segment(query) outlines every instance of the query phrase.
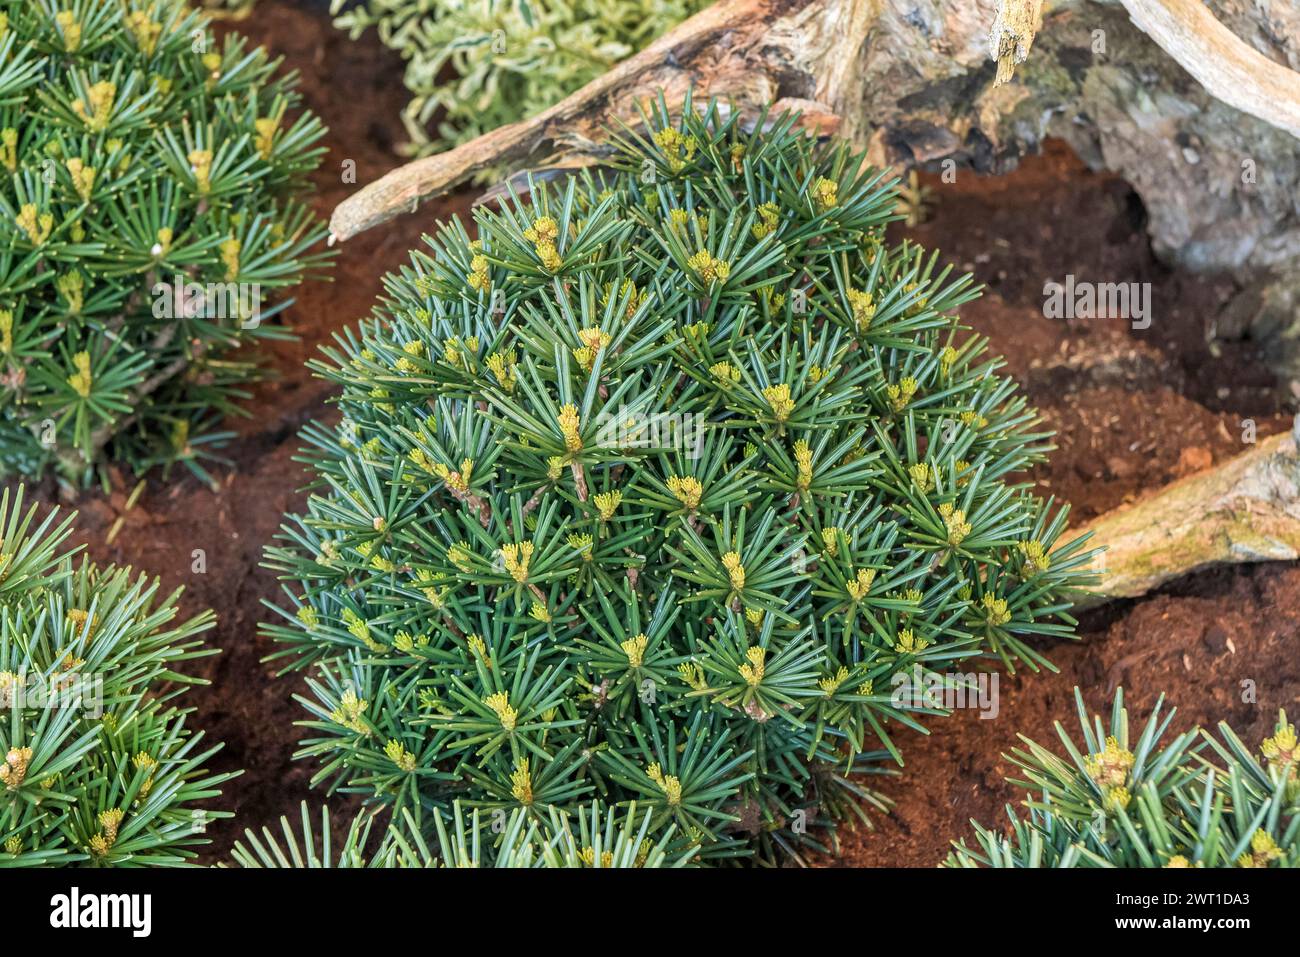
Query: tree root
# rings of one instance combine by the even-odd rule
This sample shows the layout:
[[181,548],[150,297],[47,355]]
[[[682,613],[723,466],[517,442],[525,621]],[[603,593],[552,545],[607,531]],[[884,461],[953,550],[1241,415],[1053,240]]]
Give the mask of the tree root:
[[1291,431],[1260,441],[1255,448],[1216,467],[1176,482],[1145,499],[1103,515],[1082,530],[1092,532],[1094,543],[1107,549],[1094,564],[1102,579],[1098,589],[1080,605],[1086,606],[1112,599],[1140,596],[1180,576],[1213,566],[1248,562],[1297,560],[1300,554],[1300,425],[1298,418]]

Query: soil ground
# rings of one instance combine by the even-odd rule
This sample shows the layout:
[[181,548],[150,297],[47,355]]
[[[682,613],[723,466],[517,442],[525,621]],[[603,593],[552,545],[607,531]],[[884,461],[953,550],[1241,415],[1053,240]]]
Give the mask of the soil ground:
[[[964,321],[989,340],[1058,436],[1058,452],[1032,475],[1046,490],[1071,504],[1076,523],[1242,451],[1243,419],[1253,420],[1261,437],[1287,427],[1278,389],[1253,342],[1208,342],[1212,320],[1232,290],[1228,282],[1170,272],[1156,262],[1145,239],[1142,204],[1122,180],[1088,171],[1062,145],[1051,144],[1009,176],[990,180],[960,172],[954,184],[923,176],[934,197],[929,219],[906,233],[988,284],[985,296],[963,310]],[[190,477],[152,478],[134,509],[122,510],[133,481],[123,480],[112,494],[86,493],[79,501],[79,536],[94,559],[136,565],[172,587],[185,585],[184,611],[214,608],[220,621],[209,640],[223,652],[201,666],[211,685],[189,693],[195,724],[224,745],[218,768],[243,770],[219,803],[238,815],[213,827],[209,859],[219,859],[243,828],[268,825],[310,796],[311,765],[292,761],[302,710],[292,697],[302,679],[276,678],[261,660],[272,649],[256,632],[280,586],[258,563],[283,514],[303,505],[296,433],[309,420],[328,417],[330,388],[303,368],[323,342],[370,311],[385,271],[399,267],[435,220],[468,212],[472,193],[442,200],[342,245],[331,283],[304,285],[288,315],[302,339],[273,346],[269,358],[280,378],[257,388],[227,453],[234,462],[215,493]],[[899,737],[908,764],[879,788],[897,803],[892,813],[843,836],[843,854],[829,866],[932,866],[943,858],[949,838],[968,834],[968,820],[1001,821],[1003,804],[1020,799],[1003,781],[1013,767],[1003,757],[1020,731],[1043,743],[1054,741],[1053,721],[1073,722],[1072,688],[1080,685],[1090,706],[1100,707],[1121,684],[1135,716],[1145,717],[1162,692],[1178,707],[1177,727],[1227,720],[1248,743],[1267,735],[1279,706],[1300,710],[1300,566],[1273,564],[1202,573],[1140,600],[1115,603],[1083,615],[1079,640],[1051,648],[1058,674],[1001,675],[1000,714],[992,721],[970,710],[931,723],[932,734]],[[329,124],[328,155],[314,179],[316,208],[323,217],[353,189],[339,175],[344,160],[353,159],[362,185],[398,163],[391,149],[401,139],[402,63],[370,34],[355,42],[331,27],[321,10],[261,0],[254,16],[235,26],[300,72],[307,105]],[[1100,282],[1151,282],[1154,316],[1150,329],[1134,331],[1124,319],[1058,320],[1043,317],[1043,284],[1069,275]],[[191,574],[191,552],[206,550],[206,574]],[[1255,682],[1258,703],[1242,703],[1241,681]],[[111,545],[104,540],[119,515],[124,524]]]

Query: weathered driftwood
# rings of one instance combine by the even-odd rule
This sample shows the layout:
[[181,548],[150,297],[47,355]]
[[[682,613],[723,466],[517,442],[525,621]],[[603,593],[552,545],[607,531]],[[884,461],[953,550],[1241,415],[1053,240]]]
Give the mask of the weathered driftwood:
[[995,87],[1009,82],[1014,74],[1015,65],[1024,62],[1028,57],[1035,36],[1042,26],[1043,0],[999,0],[997,12],[989,37],[990,55],[997,63],[997,71],[994,81]]
[[[484,168],[559,154],[567,166],[598,160],[602,131],[612,123],[636,119],[638,103],[663,92],[670,102],[680,102],[687,89],[728,99],[743,110],[782,100],[824,120],[838,118],[839,133],[875,150],[877,162],[900,158],[923,162],[969,150],[972,131],[989,144],[1003,138],[994,131],[1003,115],[1016,113],[1028,89],[998,89],[1027,53],[1042,16],[1042,0],[882,0],[721,0],[552,108],[528,120],[492,131],[449,152],[414,161],[370,184],[338,206],[331,220],[331,240],[342,240],[418,206],[419,202],[459,185]],[[1268,59],[1227,30],[1198,0],[1122,0],[1133,19],[1213,95],[1237,108],[1300,137],[1300,75]],[[998,61],[995,77],[980,76],[991,55]],[[1060,8],[1104,7],[1083,0]]]
[[1264,439],[1249,451],[1217,467],[1175,482],[1152,496],[1102,516],[1085,528],[1106,551],[1096,564],[1102,580],[1091,602],[1142,595],[1176,578],[1213,565],[1300,558],[1300,418],[1290,432]]
[[499,128],[451,150],[406,164],[359,191],[336,208],[331,219],[331,240],[345,240],[399,214],[414,211],[419,202],[460,185],[481,169],[561,153],[567,166],[598,160],[604,130],[618,120],[635,121],[638,104],[662,92],[670,102],[679,102],[692,86],[699,96],[719,95],[743,109],[794,96],[808,112],[854,116],[860,96],[858,79],[849,75],[874,18],[875,0],[721,0],[555,106],[525,121]]
[[1201,0],[1123,0],[1124,5],[1136,25],[1198,81],[1212,96],[1300,138],[1300,75],[1265,57],[1242,41],[1217,19]]

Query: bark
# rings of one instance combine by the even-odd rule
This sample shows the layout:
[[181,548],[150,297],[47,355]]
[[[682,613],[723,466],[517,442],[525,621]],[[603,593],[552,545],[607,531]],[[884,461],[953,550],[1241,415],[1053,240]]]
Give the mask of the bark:
[[1122,0],[1134,23],[1217,99],[1300,138],[1300,101],[1296,98],[1300,78],[1293,71],[1267,58],[1241,40],[1217,19],[1201,0]]
[[419,202],[465,183],[477,170],[503,163],[519,164],[545,157],[568,168],[593,163],[607,155],[600,144],[609,125],[638,121],[638,105],[662,93],[672,103],[679,103],[689,88],[701,99],[714,95],[732,101],[739,109],[754,110],[774,100],[804,110],[809,124],[819,118],[848,117],[839,132],[855,136],[862,92],[852,70],[880,0],[724,0],[698,14],[562,102],[531,119],[494,130],[455,149],[410,163],[379,179],[339,205],[331,219],[331,241],[347,239],[402,212],[415,211]]
[[1175,482],[1151,497],[1106,514],[1085,528],[1106,551],[1097,564],[1102,583],[1085,605],[1116,598],[1140,596],[1176,578],[1214,565],[1275,560],[1292,561],[1300,557],[1300,422],[1289,432],[1262,440],[1256,447],[1220,466]]
[[[333,239],[344,240],[463,182],[477,170],[504,162],[520,164],[546,156],[567,166],[599,161],[602,133],[611,123],[636,121],[637,104],[662,92],[674,104],[693,86],[698,97],[717,95],[745,111],[776,100],[807,109],[813,126],[829,127],[871,149],[874,162],[909,164],[955,158],[987,170],[1013,160],[1050,133],[1064,133],[1094,161],[1112,138],[1134,139],[1115,107],[1153,131],[1162,143],[1141,139],[1138,154],[1167,153],[1169,140],[1182,145],[1181,161],[1197,166],[1189,130],[1201,109],[1233,116],[1248,137],[1264,128],[1279,134],[1255,160],[1288,150],[1294,159],[1300,128],[1300,77],[1282,57],[1300,47],[1300,14],[1272,14],[1255,5],[1244,11],[1236,0],[1217,2],[1236,34],[1197,0],[1123,0],[1137,27],[1109,0],[1077,0],[1059,5],[1042,24],[1042,0],[721,0],[565,100],[534,118],[496,130],[451,151],[413,162],[365,188],[339,206],[331,222]],[[1156,242],[1181,250],[1192,232],[1177,219],[1156,228]],[[1039,51],[1030,70],[1005,88],[1014,63],[1023,61],[1040,23]],[[1172,197],[1148,187],[1158,206],[1196,207],[1186,191]],[[1116,157],[1121,173],[1142,168],[1122,152]],[[1242,257],[1221,249],[1206,260],[1226,263]],[[1093,104],[1109,111],[1113,124],[1089,116]],[[1240,179],[1240,162],[1232,163],[1228,183]],[[1188,84],[1185,68],[1200,82]]]

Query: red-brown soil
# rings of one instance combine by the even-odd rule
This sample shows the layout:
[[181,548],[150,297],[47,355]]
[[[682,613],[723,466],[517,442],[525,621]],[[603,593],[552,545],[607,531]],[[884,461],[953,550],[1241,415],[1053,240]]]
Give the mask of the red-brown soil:
[[[1261,437],[1286,427],[1274,383],[1252,342],[1207,344],[1206,329],[1232,289],[1229,283],[1169,272],[1154,260],[1143,233],[1141,204],[1122,180],[1089,172],[1063,147],[1050,143],[1044,156],[1028,158],[1017,173],[996,180],[963,173],[953,185],[925,176],[935,195],[930,221],[905,232],[989,284],[985,297],[965,309],[962,317],[1000,353],[1058,436],[1059,451],[1032,475],[1046,490],[1071,503],[1080,522],[1242,450],[1242,419],[1254,419]],[[131,480],[109,495],[89,492],[80,499],[79,538],[96,560],[132,564],[186,590],[182,603],[187,614],[211,606],[220,619],[209,640],[223,652],[200,667],[212,685],[188,693],[194,724],[225,744],[218,767],[244,770],[218,803],[237,812],[236,821],[213,826],[210,860],[220,858],[243,828],[269,824],[310,795],[311,765],[291,760],[303,711],[292,698],[302,679],[274,677],[261,658],[273,649],[257,633],[265,599],[276,600],[279,585],[258,563],[284,512],[302,506],[297,430],[312,418],[329,416],[329,388],[302,365],[334,334],[369,312],[384,272],[400,265],[435,219],[466,213],[472,196],[461,194],[343,244],[330,282],[303,286],[288,316],[302,340],[274,345],[268,354],[279,380],[259,386],[227,452],[234,462],[216,493],[178,472],[167,482],[154,475],[134,509],[122,511]],[[1047,743],[1055,720],[1072,723],[1074,685],[1097,707],[1122,683],[1135,713],[1144,717],[1162,691],[1179,707],[1178,725],[1228,720],[1248,742],[1264,737],[1279,706],[1295,708],[1300,696],[1300,566],[1280,564],[1203,573],[1141,600],[1116,603],[1083,616],[1080,641],[1057,644],[1050,653],[1061,673],[1002,677],[999,717],[983,722],[973,710],[931,722],[932,736],[901,735],[907,766],[879,786],[897,805],[890,816],[875,815],[875,830],[846,833],[840,865],[933,866],[972,817],[992,823],[1016,795],[1002,782],[1018,730]],[[273,0],[261,0],[254,16],[235,26],[300,70],[307,103],[330,127],[328,157],[314,178],[316,207],[323,217],[355,187],[341,182],[342,161],[353,159],[362,185],[398,163],[390,147],[403,137],[398,115],[405,100],[400,61],[370,35],[352,43],[320,13]],[[1123,319],[1049,320],[1042,313],[1043,283],[1069,274],[1096,281],[1153,283],[1154,319],[1150,330],[1133,331]],[[1238,684],[1248,678],[1258,685],[1258,704],[1242,704]],[[206,550],[206,574],[191,574],[191,552]],[[124,524],[111,546],[104,538],[120,514]]]

